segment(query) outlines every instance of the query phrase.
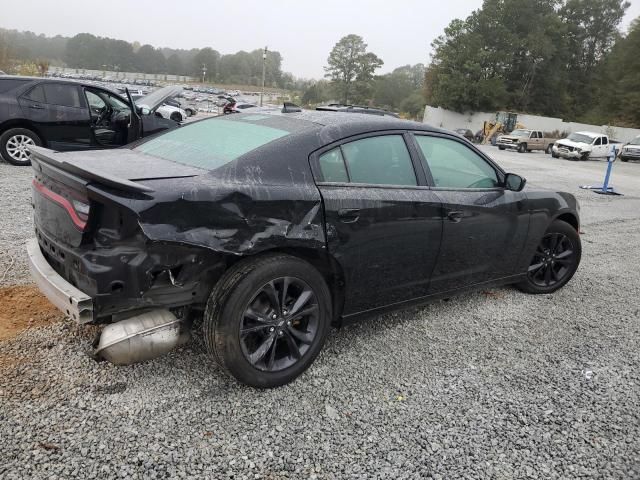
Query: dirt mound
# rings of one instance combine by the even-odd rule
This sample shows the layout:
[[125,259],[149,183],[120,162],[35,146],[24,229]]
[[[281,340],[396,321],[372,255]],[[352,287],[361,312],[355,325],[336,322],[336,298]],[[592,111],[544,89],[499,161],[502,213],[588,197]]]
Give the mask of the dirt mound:
[[34,285],[19,285],[0,288],[0,340],[10,338],[18,334],[28,328],[46,325],[61,320],[64,315],[45,298]]

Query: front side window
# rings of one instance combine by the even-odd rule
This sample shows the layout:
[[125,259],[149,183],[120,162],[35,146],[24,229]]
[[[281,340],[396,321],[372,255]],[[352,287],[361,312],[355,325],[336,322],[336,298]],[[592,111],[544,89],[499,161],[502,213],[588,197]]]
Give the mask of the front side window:
[[464,145],[451,139],[418,135],[416,139],[426,161],[426,166],[431,172],[435,186],[445,188],[494,188],[499,186],[497,174],[493,167],[480,156]]
[[371,137],[358,140],[342,145],[342,154],[346,163],[351,183],[397,185],[416,186],[417,182],[411,159],[402,135],[385,135],[383,136]]
[[601,139],[599,136],[594,143],[595,146],[600,146],[601,144]]
[[82,105],[79,88],[74,85],[58,84],[52,83],[54,84],[45,84],[44,87],[46,102],[48,104],[71,107],[80,108]]

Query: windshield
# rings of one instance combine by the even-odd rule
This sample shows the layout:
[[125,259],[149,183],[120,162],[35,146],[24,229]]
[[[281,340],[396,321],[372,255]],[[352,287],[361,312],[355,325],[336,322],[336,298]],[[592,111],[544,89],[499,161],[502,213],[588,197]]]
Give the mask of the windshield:
[[253,150],[281,137],[288,135],[288,131],[253,123],[212,118],[191,124],[168,132],[158,137],[152,139],[136,147],[134,151],[187,165],[210,170],[217,168]]
[[515,129],[517,130],[513,130],[510,135],[514,136],[523,137],[529,137],[531,131],[529,130]]
[[593,142],[594,138],[587,135],[576,133],[572,133],[566,138],[569,140],[576,142],[590,144]]
[[630,145],[640,145],[640,135],[629,142]]

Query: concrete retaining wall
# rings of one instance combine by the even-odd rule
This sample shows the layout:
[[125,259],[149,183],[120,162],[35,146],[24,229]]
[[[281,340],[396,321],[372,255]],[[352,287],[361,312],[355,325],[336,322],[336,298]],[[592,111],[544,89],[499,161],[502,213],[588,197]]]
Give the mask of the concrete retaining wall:
[[[598,126],[573,122],[566,122],[559,118],[547,117],[524,114],[518,114],[518,121],[528,128],[550,132],[556,131],[569,133],[579,131],[601,132],[609,135],[613,139],[623,142],[627,142],[640,135],[640,129],[635,129],[622,127],[602,125]],[[495,112],[486,112],[460,113],[436,107],[426,106],[423,121],[433,126],[451,130],[459,128],[468,128],[474,133],[482,128],[484,121],[495,121]]]

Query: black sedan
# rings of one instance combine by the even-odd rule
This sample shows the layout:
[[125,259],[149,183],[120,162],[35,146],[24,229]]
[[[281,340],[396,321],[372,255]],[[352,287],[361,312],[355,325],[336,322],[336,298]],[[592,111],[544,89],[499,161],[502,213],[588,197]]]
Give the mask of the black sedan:
[[119,365],[144,360],[172,348],[188,335],[192,319],[203,317],[203,335],[209,351],[225,370],[246,384],[268,388],[288,383],[308,368],[320,351],[332,324],[428,302],[470,289],[512,284],[528,293],[550,293],[566,284],[576,271],[581,257],[578,205],[572,194],[523,190],[525,179],[504,171],[485,155],[456,134],[407,121],[361,114],[304,111],[297,113],[256,113],[206,119],[117,151],[56,153],[40,148],[33,148],[35,227],[36,237],[27,244],[33,275],[45,295],[77,322],[106,324],[95,353]]
[[30,165],[29,146],[44,146],[61,151],[83,150],[119,147],[136,140],[178,126],[175,121],[156,115],[156,111],[166,99],[180,93],[182,87],[165,87],[143,97],[136,106],[131,97],[125,98],[108,90],[94,85],[65,80],[7,76],[0,78],[0,156],[9,163],[16,165]]

